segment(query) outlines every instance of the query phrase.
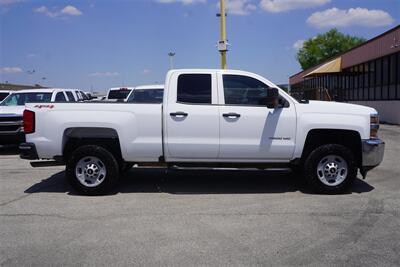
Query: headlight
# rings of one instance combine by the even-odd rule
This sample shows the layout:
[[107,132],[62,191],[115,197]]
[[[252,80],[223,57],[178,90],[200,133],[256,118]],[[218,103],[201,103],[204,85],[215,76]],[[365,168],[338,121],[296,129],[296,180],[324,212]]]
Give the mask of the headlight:
[[379,115],[377,114],[371,114],[370,119],[370,138],[378,138],[379,122]]

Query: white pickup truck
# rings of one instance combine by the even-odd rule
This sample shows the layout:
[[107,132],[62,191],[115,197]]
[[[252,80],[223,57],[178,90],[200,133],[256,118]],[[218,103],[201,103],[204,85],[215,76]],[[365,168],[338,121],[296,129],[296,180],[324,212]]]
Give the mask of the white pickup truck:
[[40,89],[28,89],[11,92],[0,104],[0,145],[18,144],[24,141],[24,133],[22,125],[22,116],[25,109],[25,104],[31,102],[38,103],[47,102],[69,102],[84,101],[83,94],[82,92],[76,89],[45,88]]
[[243,71],[225,70],[172,70],[167,73],[164,90],[163,103],[136,103],[77,103],[27,104],[23,117],[27,143],[20,145],[21,157],[25,159],[47,159],[56,164],[66,164],[66,174],[73,187],[83,194],[103,194],[109,192],[115,185],[120,174],[134,164],[173,167],[248,168],[291,167],[302,175],[316,191],[327,193],[338,193],[349,189],[359,170],[364,177],[368,171],[382,162],[385,144],[378,137],[379,120],[376,110],[368,107],[342,103],[311,101],[298,102],[270,81],[258,75]]
[[12,93],[11,91],[7,90],[0,90],[0,105],[1,103],[6,97]]

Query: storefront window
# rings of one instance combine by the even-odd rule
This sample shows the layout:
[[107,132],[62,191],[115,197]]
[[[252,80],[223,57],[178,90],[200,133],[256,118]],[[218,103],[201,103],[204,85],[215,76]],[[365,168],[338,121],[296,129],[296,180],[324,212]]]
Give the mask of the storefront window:
[[375,75],[376,77],[375,70],[375,61],[370,61],[369,64],[369,98],[370,100],[374,100],[375,98]]
[[358,100],[363,100],[363,71],[364,73],[363,65],[359,65],[358,73],[357,77],[358,75],[358,82],[359,84],[358,89],[359,87],[358,92]]
[[370,64],[366,63],[364,65],[363,83],[363,88],[364,88],[363,92],[364,100],[368,100],[369,98],[369,69],[369,65]]
[[397,58],[396,54],[394,54],[390,56],[389,73],[389,99],[392,100],[396,99],[396,70]]
[[376,60],[375,71],[376,69],[375,75],[376,73],[375,80],[375,100],[380,100],[382,99],[381,95],[382,87],[381,88],[382,82],[382,59],[378,59]]
[[382,69],[383,67],[382,76],[382,100],[386,100],[389,99],[389,93],[388,95],[389,89],[388,85],[389,83],[389,57],[384,57],[382,63]]
[[397,72],[396,78],[397,88],[396,93],[397,91],[396,98],[396,99],[400,100],[400,52],[398,52],[397,55],[397,68],[396,72]]

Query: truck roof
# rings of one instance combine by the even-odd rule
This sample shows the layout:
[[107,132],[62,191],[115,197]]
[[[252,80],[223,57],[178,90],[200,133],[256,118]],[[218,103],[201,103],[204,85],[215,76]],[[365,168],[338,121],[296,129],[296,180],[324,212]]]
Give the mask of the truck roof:
[[115,87],[108,89],[111,90],[118,90],[125,89],[132,90],[136,87],[131,87],[123,86],[121,87]]
[[178,73],[182,72],[183,73],[190,73],[194,74],[198,73],[198,74],[210,72],[219,72],[223,74],[225,73],[229,74],[242,75],[248,76],[255,77],[262,80],[267,81],[267,85],[273,87],[278,87],[275,83],[271,82],[268,78],[265,78],[265,76],[250,72],[246,71],[231,69],[173,69],[168,71],[167,76],[168,77],[169,77],[174,73],[178,72]]
[[162,84],[155,84],[151,85],[143,85],[137,86],[133,89],[135,90],[139,90],[154,89],[164,89],[164,85]]
[[79,89],[75,89],[59,88],[44,88],[42,89],[28,89],[16,91],[13,91],[13,93],[46,93],[52,93],[57,90],[66,91],[73,91],[78,90],[79,92]]

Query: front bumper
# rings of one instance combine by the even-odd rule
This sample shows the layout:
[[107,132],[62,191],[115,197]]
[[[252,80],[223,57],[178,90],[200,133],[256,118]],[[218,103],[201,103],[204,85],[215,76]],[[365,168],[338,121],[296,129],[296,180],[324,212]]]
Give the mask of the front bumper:
[[382,140],[378,139],[369,139],[367,140],[363,140],[362,143],[362,164],[361,171],[364,177],[366,173],[366,172],[370,170],[379,165],[382,161],[384,156],[384,152],[385,144]]
[[35,144],[31,143],[23,143],[19,145],[20,154],[20,158],[30,160],[34,160],[39,159],[36,149]]
[[25,134],[22,132],[8,133],[0,132],[0,145],[15,145],[25,142]]
[[0,114],[0,145],[10,145],[21,144],[19,143],[25,142],[25,135],[23,131],[23,123],[21,115],[13,114]]

